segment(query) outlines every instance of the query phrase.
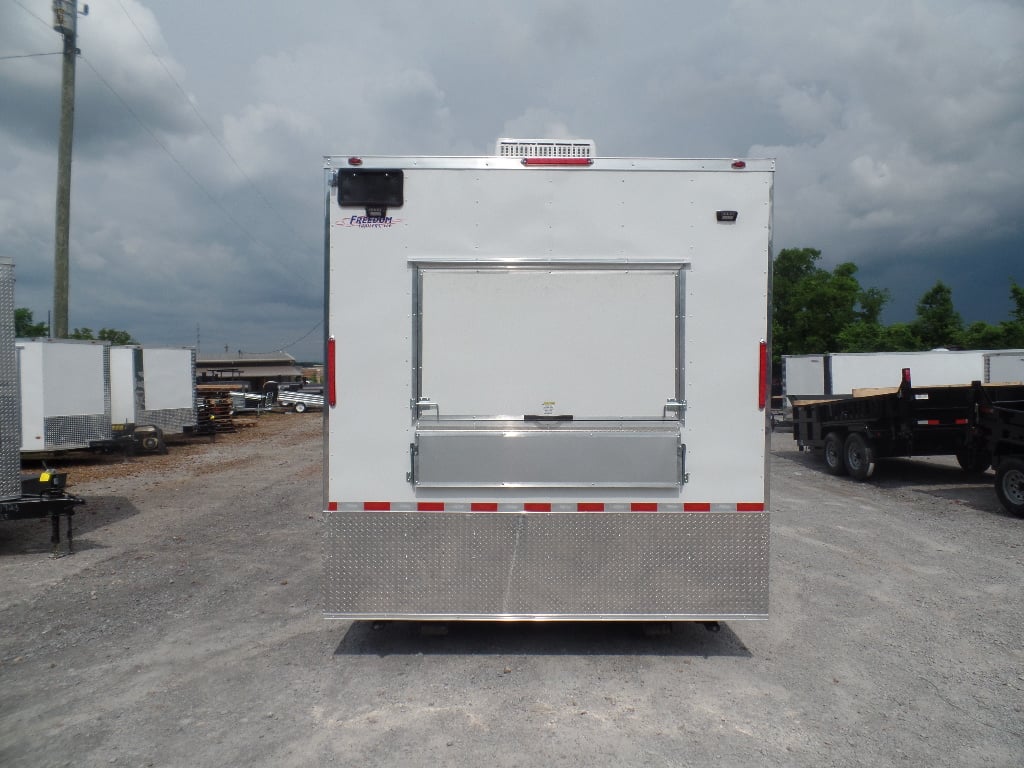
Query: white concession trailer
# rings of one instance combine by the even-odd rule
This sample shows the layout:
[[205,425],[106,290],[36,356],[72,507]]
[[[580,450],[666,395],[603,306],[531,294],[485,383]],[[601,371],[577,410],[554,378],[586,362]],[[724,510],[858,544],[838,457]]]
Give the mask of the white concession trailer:
[[494,157],[330,156],[325,163],[326,220],[325,615],[331,618],[446,620],[509,619],[700,621],[767,618],[769,558],[768,451],[769,304],[774,160],[597,158],[589,141],[500,140]]
[[190,347],[146,347],[131,345],[110,347],[111,419],[113,424],[121,426],[146,425],[156,426],[165,434],[182,434],[186,427],[195,427],[197,420],[195,393],[195,349]]
[[112,439],[110,388],[109,343],[105,341],[85,341],[61,339],[18,339],[16,343],[21,397],[21,451],[26,453],[89,448],[91,441]]

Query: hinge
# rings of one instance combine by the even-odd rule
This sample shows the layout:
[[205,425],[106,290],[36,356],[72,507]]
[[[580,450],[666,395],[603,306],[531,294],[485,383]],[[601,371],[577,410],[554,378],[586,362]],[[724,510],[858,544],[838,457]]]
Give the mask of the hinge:
[[416,443],[411,443],[409,447],[410,457],[410,470],[406,475],[406,481],[415,486],[416,457],[418,453],[418,447]]
[[665,402],[663,413],[667,418],[670,412],[674,412],[676,417],[681,419],[687,407],[687,404],[685,400],[678,400],[671,398]]
[[431,410],[435,411],[435,418],[439,419],[439,404],[430,400],[428,397],[420,397],[417,401],[410,401],[410,403],[413,413],[415,419],[423,418],[424,411]]

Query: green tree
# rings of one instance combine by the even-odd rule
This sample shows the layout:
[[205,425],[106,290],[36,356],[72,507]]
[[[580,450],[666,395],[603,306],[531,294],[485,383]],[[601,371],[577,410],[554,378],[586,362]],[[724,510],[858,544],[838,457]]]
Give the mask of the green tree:
[[114,329],[104,328],[99,331],[97,339],[108,341],[115,345],[126,345],[139,343],[128,332]]
[[940,280],[924,294],[916,307],[917,318],[911,325],[914,334],[919,338],[926,349],[954,346],[963,330],[963,322],[961,316],[955,310],[952,298],[952,290]]
[[983,322],[975,322],[963,329],[958,337],[958,346],[964,349],[1000,349],[1007,345],[1005,341],[1007,335],[1005,323],[998,326]]
[[107,328],[102,328],[95,336],[92,329],[87,327],[79,328],[75,327],[67,338],[79,340],[105,340],[115,345],[137,344],[138,342],[126,331]]
[[840,265],[833,274],[817,266],[822,253],[814,248],[782,249],[775,260],[773,279],[773,338],[777,354],[800,354],[835,349],[834,339],[840,330],[854,318],[854,305],[859,287],[851,277],[856,268],[852,265]]
[[24,308],[16,308],[14,312],[15,324],[15,336],[21,338],[36,338],[47,337],[49,334],[49,329],[47,323],[35,323],[33,320],[33,313],[30,309]]
[[[845,351],[849,347],[859,350],[873,345],[873,339],[882,335],[883,330],[879,325],[880,315],[890,296],[887,291],[875,288],[863,289],[856,277],[857,266],[849,262],[839,264],[830,272],[817,266],[822,252],[812,248],[781,250],[774,263],[773,282],[773,342],[777,358],[784,354],[802,354],[833,351]],[[847,332],[852,325],[857,327]]]
[[1024,348],[1024,288],[1011,279],[1010,284],[1010,298],[1014,307],[1011,313],[1011,318],[1002,324],[1004,346],[1008,348]]

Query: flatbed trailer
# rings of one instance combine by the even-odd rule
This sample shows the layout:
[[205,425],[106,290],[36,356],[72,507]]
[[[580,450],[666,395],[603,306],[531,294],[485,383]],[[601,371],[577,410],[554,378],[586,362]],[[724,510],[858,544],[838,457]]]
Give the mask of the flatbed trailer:
[[[898,387],[855,391],[852,395],[827,400],[797,401],[793,404],[794,437],[802,450],[822,449],[827,471],[837,475],[848,474],[856,480],[866,480],[874,474],[877,458],[948,455],[956,456],[964,471],[979,472],[989,467],[991,456],[983,446],[979,446],[969,425],[975,396],[973,384],[913,387],[910,369],[904,369],[902,381]],[[980,385],[993,399],[1000,400],[1021,389],[1019,385]]]
[[973,388],[973,400],[975,407],[972,412],[971,427],[974,442],[991,457],[991,463],[995,473],[995,491],[998,499],[1006,511],[1019,517],[1024,517],[1024,384],[1013,387],[1002,387],[995,391],[975,381]]
[[289,390],[283,390],[278,393],[276,400],[277,404],[289,407],[297,413],[302,413],[311,408],[323,409],[324,403],[324,398],[323,394]]

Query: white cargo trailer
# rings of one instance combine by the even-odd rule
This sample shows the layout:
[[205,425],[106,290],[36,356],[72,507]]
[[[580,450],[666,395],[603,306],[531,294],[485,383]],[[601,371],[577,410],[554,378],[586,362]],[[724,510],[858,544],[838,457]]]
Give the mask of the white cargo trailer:
[[21,397],[21,452],[41,452],[89,448],[91,442],[112,439],[111,420],[109,342],[47,339],[20,339],[16,341]]
[[769,518],[767,465],[768,327],[774,161],[599,158],[591,143],[501,140],[495,157],[330,156],[326,158],[327,386],[325,472],[326,545],[325,614],[332,618],[465,620],[474,619],[667,620],[757,619],[768,614]]
[[822,395],[849,395],[856,389],[887,388],[893,386],[892,382],[901,380],[903,369],[911,369],[915,386],[936,386],[969,384],[973,381],[986,381],[986,357],[994,352],[987,350],[942,350],[912,352],[836,353],[814,355],[783,355],[783,394],[788,398],[803,398]]
[[111,347],[110,352],[111,408],[112,423],[118,427],[149,425],[157,427],[165,434],[179,434],[196,425],[195,380],[195,349],[190,347],[146,347],[131,345]]
[[1024,349],[995,351],[984,353],[984,379],[981,379],[986,383],[1024,383]]
[[10,259],[0,258],[0,521],[51,518],[51,555],[57,557],[60,551],[60,517],[66,518],[66,545],[68,554],[74,552],[72,520],[76,506],[85,503],[83,499],[66,493],[67,475],[44,470],[35,476],[21,476],[21,405],[18,357],[14,317],[14,264]]

